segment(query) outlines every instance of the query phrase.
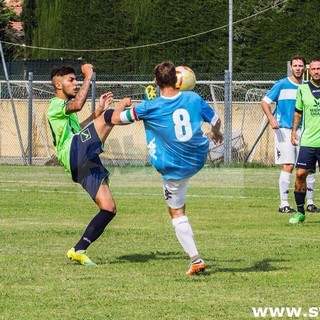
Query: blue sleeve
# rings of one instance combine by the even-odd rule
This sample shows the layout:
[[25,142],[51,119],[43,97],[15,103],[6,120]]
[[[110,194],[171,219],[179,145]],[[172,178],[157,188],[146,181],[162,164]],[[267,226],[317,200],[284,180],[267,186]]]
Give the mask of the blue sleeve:
[[280,94],[281,88],[281,84],[278,80],[267,93],[266,95],[270,100],[271,98],[272,102],[276,102],[278,99]]
[[201,105],[202,117],[204,121],[210,123],[212,119],[215,115],[215,113],[211,107],[201,98]]
[[138,104],[134,107],[135,109],[136,114],[139,120],[147,119],[146,118],[148,113],[148,109],[147,107],[148,101],[142,101],[142,102]]

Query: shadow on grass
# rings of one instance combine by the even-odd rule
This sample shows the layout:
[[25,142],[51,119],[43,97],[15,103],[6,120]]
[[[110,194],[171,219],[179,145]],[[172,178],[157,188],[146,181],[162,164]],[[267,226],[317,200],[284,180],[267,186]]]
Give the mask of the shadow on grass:
[[[234,273],[239,272],[249,273],[250,272],[268,272],[280,270],[285,270],[290,268],[286,267],[277,267],[271,264],[277,262],[287,262],[287,260],[279,259],[264,259],[260,261],[254,262],[252,266],[238,268],[220,267],[216,267],[212,266],[212,263],[217,262],[221,263],[225,262],[230,263],[240,263],[244,261],[239,259],[224,261],[220,261],[216,259],[212,259],[204,258],[207,264],[206,273],[204,274],[208,275],[213,273],[226,272]],[[110,263],[146,263],[153,260],[186,260],[186,257],[180,252],[152,252],[148,254],[133,254],[120,256]]]
[[125,255],[117,257],[115,261],[111,262],[114,263],[133,263],[137,262],[144,263],[148,262],[152,260],[185,260],[186,258],[185,256],[180,253],[182,252],[162,252],[156,251],[158,252],[152,252],[148,254],[135,254]]
[[259,261],[255,262],[252,266],[239,268],[213,268],[215,267],[208,268],[208,272],[214,273],[223,272],[230,272],[234,273],[239,272],[269,272],[278,270],[282,270],[289,269],[288,267],[277,267],[272,265],[271,263],[274,262],[285,262],[288,260],[278,259],[266,259]]

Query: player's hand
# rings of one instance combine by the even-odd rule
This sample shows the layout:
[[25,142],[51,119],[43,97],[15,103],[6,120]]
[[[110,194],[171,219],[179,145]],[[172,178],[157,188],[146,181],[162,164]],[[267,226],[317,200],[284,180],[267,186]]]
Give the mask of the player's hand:
[[223,135],[221,131],[210,131],[209,133],[209,137],[214,143],[214,144],[218,146],[222,144],[223,140]]
[[85,78],[89,78],[91,79],[93,75],[93,65],[91,64],[85,64],[81,66],[81,71],[83,74]]
[[272,129],[278,129],[279,127],[279,125],[276,119],[274,118],[270,120],[269,123]]
[[292,145],[297,146],[298,146],[299,142],[299,140],[297,132],[292,131],[291,134],[291,141]]
[[123,111],[124,109],[132,106],[132,102],[131,98],[127,97],[125,98],[124,98],[121,100],[120,101],[117,106],[116,109],[119,109]]
[[99,105],[96,109],[95,111],[96,117],[103,113],[105,110],[109,109],[111,104],[113,101],[113,94],[112,92],[109,92],[102,94],[99,99]]

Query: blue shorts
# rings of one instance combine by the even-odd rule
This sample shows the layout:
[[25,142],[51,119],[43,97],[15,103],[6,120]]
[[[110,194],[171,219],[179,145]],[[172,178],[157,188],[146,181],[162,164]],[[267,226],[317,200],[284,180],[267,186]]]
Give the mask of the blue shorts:
[[315,172],[316,168],[316,165],[317,161],[319,165],[320,161],[320,148],[300,146],[297,162],[295,167],[309,170],[313,172]]
[[75,134],[72,140],[70,152],[70,164],[72,177],[73,181],[81,184],[83,188],[87,191],[93,200],[95,200],[96,195],[101,184],[108,176],[109,172],[103,165],[99,156],[103,151],[102,146],[103,145],[97,133],[93,121],[89,125],[84,128],[77,134]]

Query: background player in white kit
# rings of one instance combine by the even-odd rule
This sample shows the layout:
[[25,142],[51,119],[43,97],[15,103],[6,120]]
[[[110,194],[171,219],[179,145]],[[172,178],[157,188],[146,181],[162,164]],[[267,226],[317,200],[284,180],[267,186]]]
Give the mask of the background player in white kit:
[[[291,144],[291,132],[296,99],[296,93],[298,86],[302,83],[304,71],[306,70],[306,61],[304,57],[300,56],[293,56],[290,62],[291,76],[278,80],[267,93],[261,102],[261,106],[269,121],[270,127],[274,129],[275,143],[275,164],[282,164],[282,170],[279,179],[279,187],[280,199],[279,212],[284,213],[292,213],[296,211],[290,206],[288,201],[289,197],[289,189],[292,172],[297,158],[299,147]],[[315,175],[312,171],[307,178],[307,211],[312,212],[320,212],[313,202],[315,179]],[[276,101],[276,107],[274,115],[271,111],[271,104]],[[299,130],[298,134],[301,135]]]

